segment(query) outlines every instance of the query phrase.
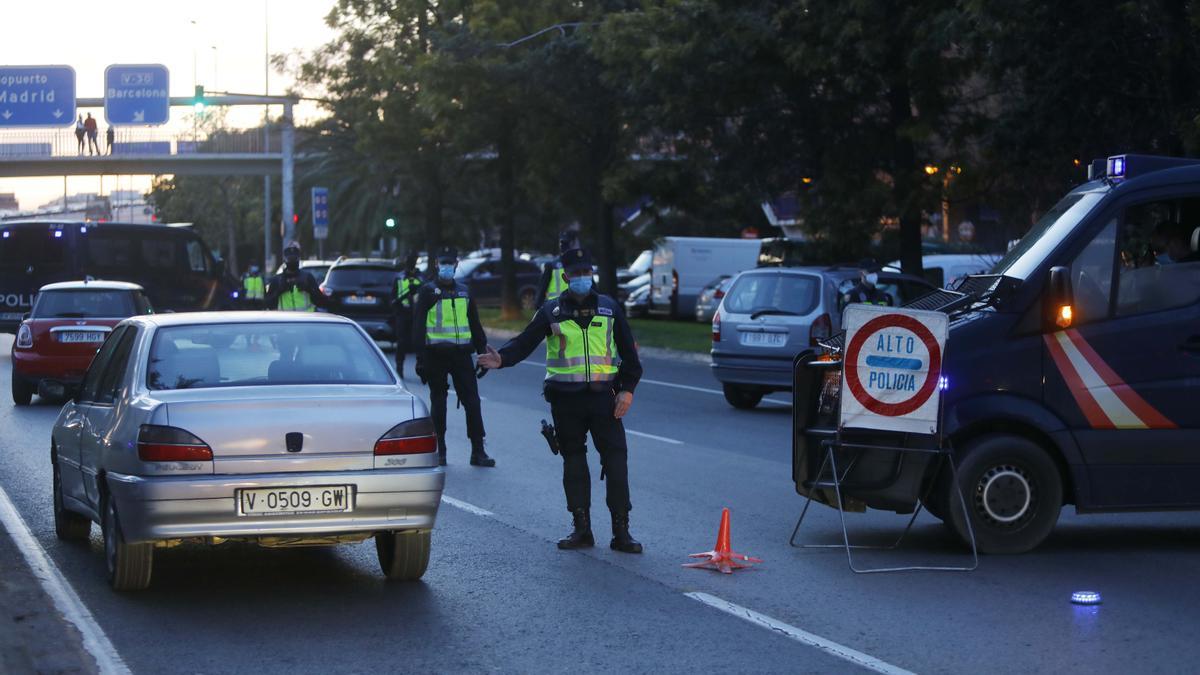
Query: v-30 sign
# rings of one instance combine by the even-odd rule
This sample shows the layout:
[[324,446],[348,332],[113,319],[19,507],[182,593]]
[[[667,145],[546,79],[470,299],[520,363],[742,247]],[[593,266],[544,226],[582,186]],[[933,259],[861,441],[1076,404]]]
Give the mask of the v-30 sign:
[[846,334],[843,371],[840,422],[843,427],[897,431],[924,434],[936,433],[940,400],[941,366],[949,319],[942,313],[853,303],[846,308],[842,319]]

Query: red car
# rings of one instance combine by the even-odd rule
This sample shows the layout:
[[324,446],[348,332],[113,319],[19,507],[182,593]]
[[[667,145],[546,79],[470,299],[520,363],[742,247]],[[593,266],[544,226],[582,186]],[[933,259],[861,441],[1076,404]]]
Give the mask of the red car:
[[132,283],[108,281],[73,281],[49,284],[40,288],[29,315],[20,324],[11,354],[12,372],[12,397],[16,405],[28,405],[34,393],[44,396],[62,396],[79,385],[93,357],[115,325],[122,320],[134,315],[153,313],[141,286]]

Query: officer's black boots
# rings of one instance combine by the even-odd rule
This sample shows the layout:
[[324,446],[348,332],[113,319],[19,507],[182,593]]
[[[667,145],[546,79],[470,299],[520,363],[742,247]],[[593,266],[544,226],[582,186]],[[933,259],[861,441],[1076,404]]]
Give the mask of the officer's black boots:
[[631,535],[629,531],[629,520],[628,513],[618,513],[614,512],[612,515],[612,529],[613,535],[610,545],[611,549],[627,553],[642,553],[643,549],[642,544],[635,540]]
[[594,538],[591,529],[589,509],[577,509],[572,511],[573,519],[573,531],[565,538],[558,541],[557,545],[559,549],[576,549],[594,546]]
[[484,448],[484,442],[481,437],[480,439],[472,439],[472,453],[470,459],[470,464],[474,466],[489,467],[493,467],[497,464],[494,459],[488,456]]
[[438,447],[439,465],[443,466],[447,466],[447,447],[444,438],[438,438]]

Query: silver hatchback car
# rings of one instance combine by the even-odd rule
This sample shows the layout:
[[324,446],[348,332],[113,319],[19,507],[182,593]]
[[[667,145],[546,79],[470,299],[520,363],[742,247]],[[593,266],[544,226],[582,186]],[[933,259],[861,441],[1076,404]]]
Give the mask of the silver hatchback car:
[[94,357],[77,396],[63,407],[52,431],[53,499],[56,533],[64,540],[87,539],[93,521],[101,525],[110,584],[120,590],[145,588],[150,582],[154,548],[188,542],[216,544],[226,540],[246,540],[265,546],[329,545],[374,539],[381,567],[389,579],[421,578],[429,561],[430,540],[444,485],[444,470],[438,466],[434,430],[423,402],[405,389],[375,343],[351,320],[327,314],[238,312],[139,316],[120,322]]
[[[729,404],[740,409],[754,408],[767,393],[788,390],[792,388],[792,362],[796,355],[841,330],[840,324],[843,308],[842,291],[858,279],[859,272],[856,267],[832,266],[828,267],[768,267],[745,271],[736,276],[713,317],[712,371],[723,387],[724,396]],[[913,276],[881,271],[876,287],[887,295],[893,305],[899,306],[933,290],[932,284]]]

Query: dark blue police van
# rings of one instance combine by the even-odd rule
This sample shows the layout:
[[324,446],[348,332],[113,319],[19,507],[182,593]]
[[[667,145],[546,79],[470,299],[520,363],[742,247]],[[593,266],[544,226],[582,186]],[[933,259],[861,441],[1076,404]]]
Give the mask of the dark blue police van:
[[[935,292],[909,306],[946,311],[952,319],[943,362],[944,409],[941,432],[951,445],[967,513],[981,552],[1016,553],[1033,549],[1052,532],[1063,504],[1073,504],[1080,513],[1200,508],[1200,406],[1193,397],[1200,394],[1200,160],[1123,154],[1093,163],[1089,181],[1068,193],[987,275],[966,278],[955,289]],[[910,514],[920,502],[965,542],[970,536],[948,469],[929,455],[881,450],[861,451],[851,466],[850,452],[839,450],[838,466],[850,466],[841,488],[845,510],[883,509]],[[800,493],[832,506],[837,498],[814,481],[824,458],[822,442],[835,436],[840,392],[840,343],[835,337],[820,353],[809,351],[796,358],[792,476]],[[842,440],[875,446],[929,447],[933,438],[843,429]]]
[[238,286],[197,234],[189,228],[159,225],[81,222],[20,221],[0,223],[0,332],[15,333],[23,315],[31,310],[35,293],[44,284],[87,278],[134,282],[142,286],[156,310],[190,311],[231,308],[232,294]]

